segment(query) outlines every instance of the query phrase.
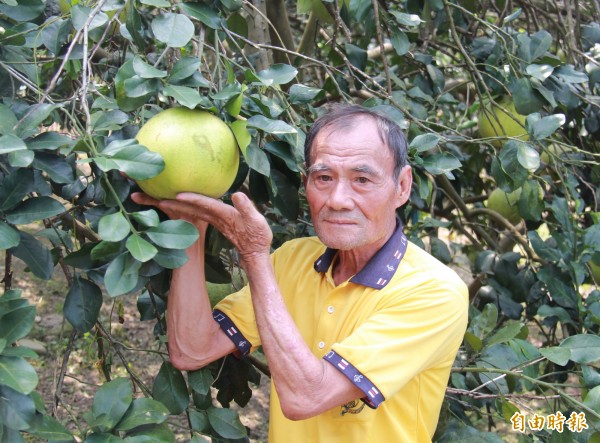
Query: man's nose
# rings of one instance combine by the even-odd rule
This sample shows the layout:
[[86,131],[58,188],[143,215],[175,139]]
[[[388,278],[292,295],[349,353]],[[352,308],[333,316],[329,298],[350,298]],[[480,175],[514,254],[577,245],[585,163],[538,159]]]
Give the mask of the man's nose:
[[345,180],[338,180],[331,188],[328,196],[327,203],[328,207],[334,210],[343,210],[352,209],[353,205],[351,184]]

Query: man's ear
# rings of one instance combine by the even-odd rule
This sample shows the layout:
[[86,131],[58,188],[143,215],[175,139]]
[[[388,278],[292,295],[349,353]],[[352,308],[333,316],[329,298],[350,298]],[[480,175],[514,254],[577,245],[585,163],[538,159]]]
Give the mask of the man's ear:
[[401,207],[407,202],[410,197],[412,185],[412,167],[408,165],[403,167],[400,173],[398,178],[397,189],[397,207]]
[[307,183],[307,174],[306,169],[307,171],[306,165],[304,162],[303,167],[303,168],[301,172],[301,177],[303,186],[306,187]]

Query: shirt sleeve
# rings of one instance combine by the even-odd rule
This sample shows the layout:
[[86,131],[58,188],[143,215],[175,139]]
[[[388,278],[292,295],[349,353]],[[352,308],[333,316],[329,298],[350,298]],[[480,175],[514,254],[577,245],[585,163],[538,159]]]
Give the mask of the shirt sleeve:
[[254,313],[250,290],[247,284],[241,290],[226,297],[222,300],[214,307],[213,314],[214,319],[218,322],[221,328],[236,346],[239,352],[244,356],[256,350],[261,344]]
[[454,280],[456,285],[443,284],[433,281],[407,292],[392,297],[376,312],[350,335],[342,341],[333,345],[331,350],[324,358],[344,374],[365,393],[364,401],[371,407],[376,407],[386,398],[390,398],[414,377],[424,371],[434,368],[450,368],[463,338],[468,316],[468,291],[463,282]]

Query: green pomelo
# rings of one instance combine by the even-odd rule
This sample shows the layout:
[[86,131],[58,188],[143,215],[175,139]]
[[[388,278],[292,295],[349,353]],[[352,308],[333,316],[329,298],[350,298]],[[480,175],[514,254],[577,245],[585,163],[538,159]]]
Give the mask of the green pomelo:
[[497,212],[513,224],[517,224],[521,219],[518,208],[518,204],[521,192],[520,188],[510,193],[508,193],[498,188],[492,191],[489,196],[487,202],[487,208]]
[[137,181],[143,192],[157,199],[174,199],[179,192],[193,192],[216,198],[222,196],[231,186],[236,176],[239,164],[239,152],[236,140],[228,125],[212,114],[206,111],[178,107],[161,111],[145,123],[136,136],[137,141],[151,151],[160,153],[165,163],[165,169],[159,174],[151,179]]
[[[508,98],[504,98],[497,103],[502,107],[486,105],[482,105],[478,114],[478,123],[479,133],[482,138],[498,138],[490,142],[496,147],[501,147],[506,138],[519,138],[524,141],[529,139],[525,126],[526,116],[519,114],[516,110],[512,101]],[[504,108],[508,113],[501,109]]]

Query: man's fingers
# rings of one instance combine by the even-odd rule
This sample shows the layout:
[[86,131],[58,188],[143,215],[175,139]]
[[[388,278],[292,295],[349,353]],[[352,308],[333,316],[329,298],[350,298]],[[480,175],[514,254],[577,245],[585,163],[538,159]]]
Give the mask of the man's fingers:
[[159,202],[159,200],[157,200],[144,193],[139,192],[135,192],[131,194],[131,198],[134,202],[142,205],[146,205],[157,206]]
[[232,195],[232,201],[235,207],[243,218],[247,219],[256,217],[257,214],[259,214],[256,208],[253,203],[248,197],[248,196],[241,192],[237,192]]

